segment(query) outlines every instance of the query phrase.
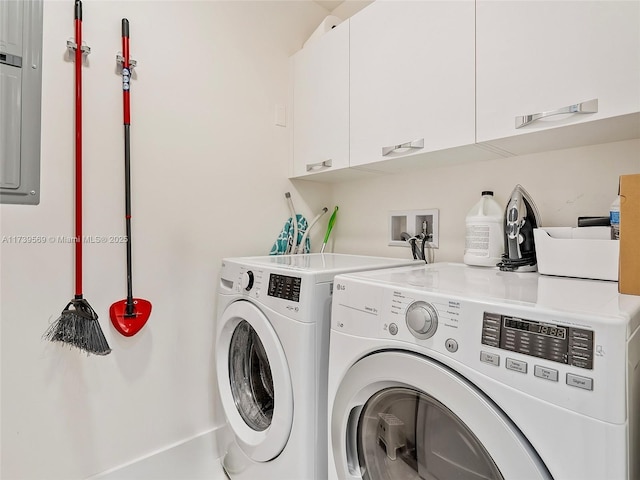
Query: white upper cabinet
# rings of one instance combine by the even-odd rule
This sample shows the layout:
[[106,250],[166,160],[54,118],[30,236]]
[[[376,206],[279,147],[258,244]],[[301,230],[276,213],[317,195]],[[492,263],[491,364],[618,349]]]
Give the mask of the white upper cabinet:
[[377,0],[292,57],[294,91],[293,176],[331,181],[378,172],[404,170],[425,165],[441,166],[455,163],[640,138],[640,0]]
[[306,176],[329,171],[344,169],[349,166],[349,21],[345,21],[292,56],[293,84],[293,177]]
[[[621,134],[625,128],[637,129],[637,116],[630,116],[632,123],[613,123],[606,119],[618,121],[625,115],[640,112],[640,1],[549,1],[539,0],[511,1],[477,0],[477,58],[476,62],[477,102],[477,143],[549,130],[545,135],[532,136],[544,142],[554,134],[560,147],[563,141],[573,140],[575,144],[597,143],[594,138],[604,135],[599,141],[617,140],[607,136],[607,128],[616,127],[612,135]],[[568,129],[556,128],[581,124],[583,128],[573,127]],[[530,122],[517,129],[515,125]]]
[[474,1],[400,1],[378,0],[350,18],[350,165],[375,169],[403,157],[475,143],[475,102]]

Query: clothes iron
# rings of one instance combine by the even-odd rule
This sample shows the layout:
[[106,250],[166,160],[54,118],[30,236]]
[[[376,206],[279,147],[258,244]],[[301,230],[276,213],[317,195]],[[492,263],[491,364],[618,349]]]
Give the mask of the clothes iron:
[[519,183],[514,189],[505,210],[505,227],[504,231],[505,249],[502,260],[497,266],[504,271],[532,272],[537,271],[537,263],[533,230],[541,225],[540,215],[531,197]]

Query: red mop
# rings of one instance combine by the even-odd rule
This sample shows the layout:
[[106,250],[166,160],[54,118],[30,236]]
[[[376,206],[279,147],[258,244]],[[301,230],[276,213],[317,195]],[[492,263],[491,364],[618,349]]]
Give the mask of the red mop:
[[127,243],[126,247],[127,275],[127,298],[112,304],[109,311],[112,324],[122,335],[130,337],[136,334],[146,323],[150,315],[152,307],[151,303],[144,299],[133,297],[132,289],[132,243],[131,220],[131,191],[130,168],[130,84],[132,63],[129,57],[129,22],[125,17],[122,21],[122,57],[124,132],[125,158],[125,212]]

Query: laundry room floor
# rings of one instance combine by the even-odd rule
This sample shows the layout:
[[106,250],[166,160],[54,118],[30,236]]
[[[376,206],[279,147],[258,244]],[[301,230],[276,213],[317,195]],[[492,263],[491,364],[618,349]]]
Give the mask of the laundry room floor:
[[215,457],[212,453],[216,451],[213,435],[206,434],[201,436],[125,466],[91,477],[87,480],[182,480],[186,479],[193,480],[229,480],[221,466],[221,459]]

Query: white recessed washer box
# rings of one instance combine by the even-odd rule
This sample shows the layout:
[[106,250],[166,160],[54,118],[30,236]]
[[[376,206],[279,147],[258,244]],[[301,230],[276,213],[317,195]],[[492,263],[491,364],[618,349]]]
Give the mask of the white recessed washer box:
[[427,247],[432,248],[439,248],[439,209],[424,209],[422,210],[398,210],[389,212],[389,246],[410,246],[402,237],[402,233],[406,233],[412,236],[420,235],[425,230],[428,237]]

